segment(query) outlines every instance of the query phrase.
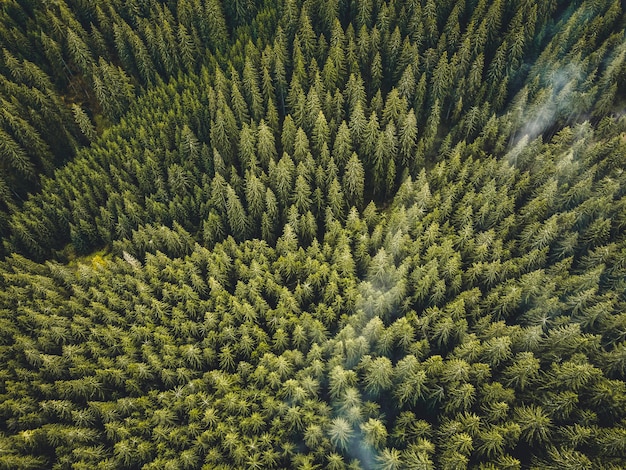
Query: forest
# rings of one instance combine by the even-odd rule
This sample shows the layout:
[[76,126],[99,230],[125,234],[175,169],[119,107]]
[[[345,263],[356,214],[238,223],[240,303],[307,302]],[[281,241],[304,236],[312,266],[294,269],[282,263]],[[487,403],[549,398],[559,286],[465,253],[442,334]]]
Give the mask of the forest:
[[626,466],[626,4],[621,0],[53,0],[3,0],[0,9],[0,470],[214,469],[443,470],[620,470]]

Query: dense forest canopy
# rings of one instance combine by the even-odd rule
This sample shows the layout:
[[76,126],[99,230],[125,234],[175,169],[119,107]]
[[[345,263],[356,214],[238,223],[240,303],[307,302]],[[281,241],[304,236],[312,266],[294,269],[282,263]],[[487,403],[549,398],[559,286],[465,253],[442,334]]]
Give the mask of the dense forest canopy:
[[52,2],[7,0],[0,3],[0,409],[0,469],[528,469],[622,469],[626,464],[626,16],[618,0],[443,0],[231,0],[59,0]]

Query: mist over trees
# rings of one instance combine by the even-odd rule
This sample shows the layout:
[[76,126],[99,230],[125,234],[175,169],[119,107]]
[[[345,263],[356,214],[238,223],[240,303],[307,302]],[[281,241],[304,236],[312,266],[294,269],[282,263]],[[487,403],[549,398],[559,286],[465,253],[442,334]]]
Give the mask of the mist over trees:
[[0,5],[0,287],[0,469],[279,469],[618,469],[626,466],[626,89],[626,18],[621,1],[391,1],[307,0],[253,1],[184,0],[36,2],[9,0]]

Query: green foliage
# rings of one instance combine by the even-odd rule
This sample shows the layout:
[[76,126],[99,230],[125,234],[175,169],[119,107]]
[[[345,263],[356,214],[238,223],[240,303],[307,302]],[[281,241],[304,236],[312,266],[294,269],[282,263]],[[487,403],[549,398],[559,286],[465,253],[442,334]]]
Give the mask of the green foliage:
[[0,10],[0,229],[6,257],[0,263],[0,468],[412,468],[624,468],[626,416],[626,244],[626,156],[624,12],[619,1],[529,2],[234,1],[200,0],[126,2],[65,0],[56,2],[4,2]]

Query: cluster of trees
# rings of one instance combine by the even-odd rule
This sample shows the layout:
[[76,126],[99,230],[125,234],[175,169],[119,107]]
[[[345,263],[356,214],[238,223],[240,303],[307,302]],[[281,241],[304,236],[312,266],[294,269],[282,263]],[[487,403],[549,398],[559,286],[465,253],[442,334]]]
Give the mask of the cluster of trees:
[[[605,22],[585,23],[587,7],[562,12],[558,31],[577,31],[564,38],[556,33],[530,71],[524,72],[521,61],[492,51],[500,43],[506,45],[534,23],[520,21],[538,8],[527,3],[487,6],[468,11],[455,4],[456,17],[444,9],[440,15],[457,19],[453,29],[466,25],[466,32],[451,43],[444,32],[438,40],[426,40],[427,13],[416,5],[409,16],[405,5],[382,5],[365,20],[358,15],[344,28],[338,18],[323,22],[320,11],[308,3],[293,11],[287,3],[273,40],[253,39],[245,29],[227,57],[209,55],[206,66],[152,89],[136,103],[118,126],[45,184],[43,194],[28,202],[29,207],[12,218],[7,252],[16,250],[44,260],[71,240],[80,254],[128,236],[146,222],[171,226],[174,220],[209,245],[230,232],[237,240],[260,236],[271,244],[286,221],[308,240],[320,235],[329,209],[335,217],[343,217],[352,206],[362,209],[371,198],[380,203],[389,199],[407,175],[416,176],[424,165],[449,154],[454,143],[487,136],[483,150],[503,154],[510,143],[528,134],[531,138],[585,114],[604,114],[624,77],[624,54],[612,29],[624,23],[621,16],[610,13],[616,5],[606,2]],[[504,115],[494,114],[508,102],[509,82],[520,81],[526,78]],[[498,59],[509,65],[500,73],[492,72]],[[379,81],[371,77],[381,56]],[[493,39],[480,48],[482,33]],[[535,42],[546,34],[546,26]],[[124,97],[122,92],[106,96]]]
[[[148,88],[186,71],[198,70],[210,55],[228,49],[231,31],[243,25],[260,35],[275,22],[269,10],[249,25],[257,9],[252,2],[239,8],[238,17],[218,1],[138,2],[121,3],[109,0],[96,3],[79,0],[64,0],[52,3],[8,0],[0,8],[0,43],[0,98],[2,105],[0,128],[2,163],[0,167],[0,207],[2,217],[15,210],[28,193],[39,189],[41,175],[51,176],[55,168],[73,158],[78,150],[91,142],[110,124],[118,121],[138,95]],[[232,19],[227,23],[225,13]]]
[[[623,423],[626,418],[625,245],[623,235],[626,180],[622,171],[626,122],[606,119],[595,134],[587,124],[562,130],[550,143],[527,149],[517,169],[492,157],[472,155],[471,148],[458,148],[454,156],[402,185],[389,209],[381,214],[372,204],[360,212],[354,207],[343,222],[329,215],[323,240],[303,241],[288,222],[273,246],[259,239],[239,243],[231,236],[208,249],[199,245],[183,227],[147,226],[113,245],[119,256],[96,255],[70,266],[54,262],[39,264],[14,253],[2,265],[2,390],[0,412],[6,424],[0,463],[7,468],[138,468],[312,468],[479,468],[621,468],[626,447]],[[563,160],[563,153],[577,148],[577,162]],[[467,184],[481,190],[461,191]]]
[[[623,468],[626,463],[626,173],[626,118],[621,115],[626,79],[626,18],[619,1],[331,1],[225,2],[196,0],[124,2],[57,1],[52,4],[12,0],[0,7],[4,48],[0,57],[0,192],[5,257],[0,270],[0,468],[304,468],[357,469]],[[21,204],[20,199],[41,176],[41,190]]]

